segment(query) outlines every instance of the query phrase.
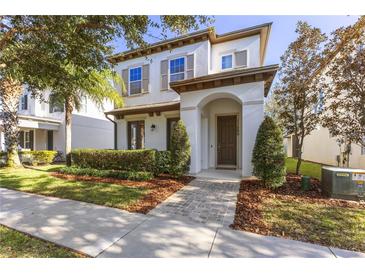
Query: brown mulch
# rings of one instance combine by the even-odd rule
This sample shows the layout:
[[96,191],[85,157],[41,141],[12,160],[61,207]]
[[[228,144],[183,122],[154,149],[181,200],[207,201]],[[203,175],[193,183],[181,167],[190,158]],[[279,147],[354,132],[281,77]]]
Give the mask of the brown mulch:
[[237,197],[237,201],[236,212],[234,222],[231,226],[234,229],[244,230],[265,235],[272,235],[271,230],[265,223],[263,220],[261,208],[264,200],[272,198],[287,201],[292,201],[322,204],[324,205],[348,208],[365,208],[365,205],[356,202],[338,199],[331,199],[327,197],[322,193],[319,180],[311,178],[310,185],[310,189],[306,191],[302,191],[300,187],[301,176],[292,174],[288,174],[286,178],[287,182],[283,186],[273,190],[265,188],[264,184],[259,180],[242,180],[239,193]]
[[54,172],[50,174],[55,177],[67,180],[71,180],[86,181],[92,183],[105,183],[116,184],[129,187],[140,187],[148,189],[148,193],[142,197],[143,198],[132,204],[124,209],[133,212],[146,214],[174,193],[192,181],[195,178],[191,176],[183,176],[179,178],[173,178],[169,176],[165,175],[161,175],[151,180],[145,181],[133,181],[110,178],[105,178],[90,176],[83,176],[63,174],[58,172]]

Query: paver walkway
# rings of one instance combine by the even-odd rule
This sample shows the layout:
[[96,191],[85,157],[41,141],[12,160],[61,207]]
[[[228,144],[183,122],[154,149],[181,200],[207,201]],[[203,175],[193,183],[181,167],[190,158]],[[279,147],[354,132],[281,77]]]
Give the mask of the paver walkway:
[[82,252],[94,257],[270,257],[365,257],[365,254],[353,252],[273,237],[269,237],[241,231],[235,231],[228,228],[228,224],[232,222],[235,199],[238,189],[238,182],[207,179],[197,179],[172,196],[159,206],[146,215],[131,213],[121,210],[86,203],[31,194],[0,188],[0,223],[13,228],[30,234]]
[[168,199],[149,212],[149,215],[161,217],[167,217],[171,219],[178,218],[186,219],[186,220],[200,223],[220,226],[224,224],[228,225],[232,223],[234,218],[235,206],[240,185],[239,180],[235,181],[224,181],[206,178],[197,178],[188,185],[168,198]]

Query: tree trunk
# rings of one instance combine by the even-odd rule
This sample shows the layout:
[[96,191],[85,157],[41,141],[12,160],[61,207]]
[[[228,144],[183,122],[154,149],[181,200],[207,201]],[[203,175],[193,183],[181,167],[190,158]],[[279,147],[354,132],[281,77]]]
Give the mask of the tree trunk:
[[299,141],[298,139],[298,158],[296,168],[296,175],[300,175],[300,168],[302,161],[302,150],[304,138],[304,136],[301,136],[301,140]]
[[18,151],[18,139],[19,135],[18,120],[18,112],[20,97],[22,94],[22,87],[19,82],[14,80],[10,78],[6,78],[0,81],[0,96],[2,104],[3,111],[1,116],[3,123],[4,134],[5,140],[5,145],[7,152],[7,157],[6,166],[11,167],[18,167],[22,166],[19,158]]
[[72,128],[72,114],[73,108],[72,99],[73,98],[69,97],[65,99],[65,146],[66,160],[66,164],[67,166],[71,166],[72,161],[71,157],[72,143],[71,126]]

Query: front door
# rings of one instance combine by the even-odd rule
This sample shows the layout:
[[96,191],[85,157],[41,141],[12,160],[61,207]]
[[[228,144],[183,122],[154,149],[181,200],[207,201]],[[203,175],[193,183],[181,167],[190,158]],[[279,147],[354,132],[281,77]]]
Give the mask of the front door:
[[237,115],[230,115],[228,116],[218,116],[217,119],[217,167],[236,167],[237,161]]

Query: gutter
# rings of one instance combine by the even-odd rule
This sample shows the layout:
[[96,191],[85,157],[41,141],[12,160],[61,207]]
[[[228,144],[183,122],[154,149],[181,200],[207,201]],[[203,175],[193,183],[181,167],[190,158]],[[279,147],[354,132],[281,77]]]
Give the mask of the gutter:
[[110,114],[105,114],[105,117],[114,124],[114,150],[117,150],[117,122],[110,118],[109,117],[108,115]]

